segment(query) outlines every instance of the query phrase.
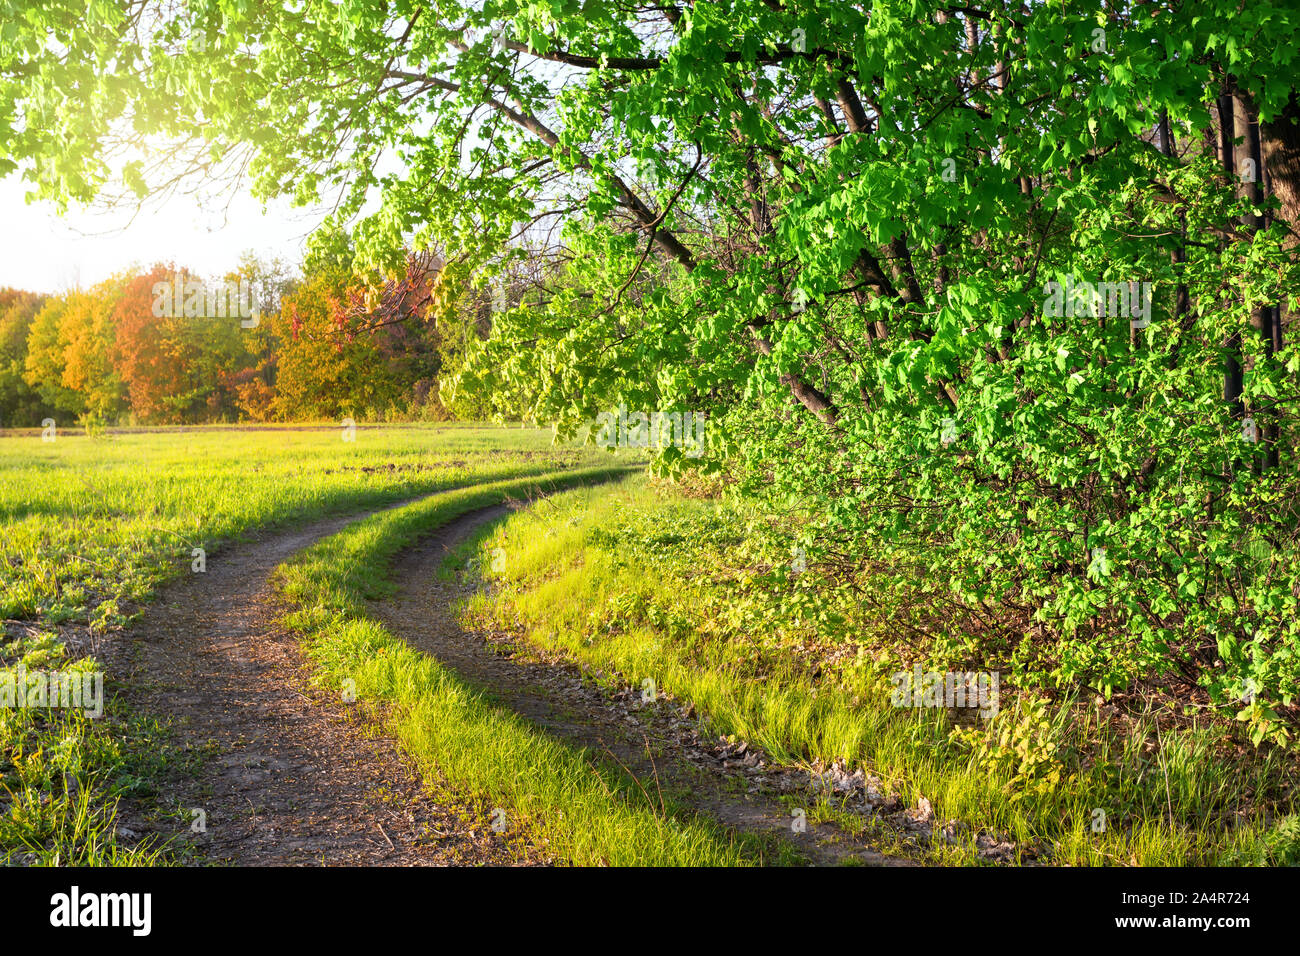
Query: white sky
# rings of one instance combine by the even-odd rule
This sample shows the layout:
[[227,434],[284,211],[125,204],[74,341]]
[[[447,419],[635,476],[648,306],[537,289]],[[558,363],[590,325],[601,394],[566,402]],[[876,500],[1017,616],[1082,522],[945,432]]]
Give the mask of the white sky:
[[0,285],[44,293],[61,292],[76,286],[88,287],[125,268],[172,261],[205,277],[217,278],[235,267],[244,251],[251,250],[266,260],[279,256],[295,267],[300,263],[308,233],[321,221],[322,213],[291,207],[287,199],[270,203],[264,216],[260,203],[245,192],[237,195],[227,211],[202,211],[193,196],[173,195],[159,205],[146,206],[128,227],[132,210],[109,214],[72,207],[61,220],[50,203],[25,203],[28,186],[16,173],[0,181]]

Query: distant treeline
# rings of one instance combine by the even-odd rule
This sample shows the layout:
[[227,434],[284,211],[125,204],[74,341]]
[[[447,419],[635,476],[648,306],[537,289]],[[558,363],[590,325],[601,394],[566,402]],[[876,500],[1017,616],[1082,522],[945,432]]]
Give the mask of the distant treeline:
[[0,289],[0,427],[36,426],[45,418],[96,424],[166,424],[316,420],[349,416],[373,420],[472,418],[481,411],[462,400],[445,404],[439,397],[440,376],[458,363],[464,334],[485,334],[488,320],[478,313],[454,335],[443,335],[430,313],[431,291],[438,274],[430,261],[411,259],[406,275],[367,290],[340,261],[308,260],[299,279],[282,262],[265,263],[247,256],[238,269],[217,282],[204,281],[186,269],[168,264],[118,274],[90,288],[49,296],[8,288]]

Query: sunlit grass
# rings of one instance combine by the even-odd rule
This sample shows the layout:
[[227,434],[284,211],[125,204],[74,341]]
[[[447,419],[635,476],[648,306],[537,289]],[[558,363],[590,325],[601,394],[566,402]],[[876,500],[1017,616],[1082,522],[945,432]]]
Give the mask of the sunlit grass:
[[[843,760],[871,771],[913,805],[922,795],[931,801],[938,821],[958,820],[970,846],[945,847],[934,855],[947,862],[974,861],[973,835],[983,829],[1045,852],[1056,863],[1180,865],[1251,859],[1266,845],[1268,859],[1300,861],[1300,847],[1268,819],[1278,806],[1292,815],[1296,765],[1270,748],[1225,760],[1233,745],[1222,724],[1193,725],[1159,735],[1152,718],[1137,720],[1123,732],[1101,719],[1093,705],[1074,698],[1041,705],[1008,693],[998,719],[957,732],[947,710],[891,707],[887,667],[875,666],[872,634],[833,618],[795,615],[794,606],[831,607],[833,600],[799,600],[788,576],[748,568],[761,527],[744,508],[681,499],[633,478],[615,487],[572,491],[513,515],[480,544],[510,554],[494,595],[481,594],[467,602],[468,618],[517,631],[533,643],[635,684],[651,676],[659,688],[704,713],[718,729],[760,745],[782,763]],[[810,658],[825,656],[829,644],[831,665],[815,677]],[[817,592],[815,570],[799,577],[800,590]]]

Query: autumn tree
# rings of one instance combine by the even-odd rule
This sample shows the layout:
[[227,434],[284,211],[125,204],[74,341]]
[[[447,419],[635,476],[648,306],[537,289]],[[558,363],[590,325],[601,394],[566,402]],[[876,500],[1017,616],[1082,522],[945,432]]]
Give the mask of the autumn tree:
[[34,320],[29,334],[24,379],[50,405],[59,411],[103,421],[114,421],[127,407],[126,394],[121,377],[113,365],[114,311],[128,279],[118,275],[87,290],[75,290],[49,299]]
[[415,410],[433,394],[439,365],[432,324],[427,321],[428,292],[423,272],[406,272],[398,279],[380,284],[377,291],[368,290],[356,280],[350,268],[342,263],[308,259],[308,277],[285,298],[271,328],[278,341],[276,396],[271,405],[277,417],[288,419],[405,415]]

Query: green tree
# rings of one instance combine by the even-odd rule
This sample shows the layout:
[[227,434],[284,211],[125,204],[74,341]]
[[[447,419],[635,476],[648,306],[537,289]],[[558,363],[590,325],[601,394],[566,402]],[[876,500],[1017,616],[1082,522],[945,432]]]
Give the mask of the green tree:
[[8,427],[37,425],[44,418],[55,411],[24,378],[28,339],[33,322],[45,300],[43,295],[12,289],[0,289],[0,423]]
[[[1293,442],[1300,354],[1287,340],[1300,284],[1294,250],[1300,211],[1300,24],[1289,1],[991,2],[956,7],[934,0],[722,0],[681,4],[519,0],[257,4],[219,1],[157,10],[162,26],[138,44],[128,5],[96,4],[77,27],[62,4],[35,16],[0,65],[10,116],[40,116],[4,150],[27,159],[45,193],[77,196],[106,177],[98,158],[119,112],[223,154],[246,147],[263,195],[340,196],[340,220],[353,224],[358,267],[395,271],[413,246],[445,257],[442,302],[453,303],[526,257],[538,264],[520,307],[494,313],[490,339],[471,353],[462,378],[480,391],[529,403],[521,412],[572,433],[611,405],[707,413],[711,467],[726,466],[752,490],[804,505],[829,554],[870,555],[908,580],[928,614],[916,633],[951,645],[967,639],[1024,683],[1109,689],[1139,677],[1204,684],[1227,707],[1247,681],[1269,701],[1289,705],[1300,682],[1300,559],[1293,550],[1298,489]],[[101,94],[86,117],[59,108],[91,85]],[[1239,546],[1244,536],[1269,543],[1268,561]],[[86,64],[60,61],[61,44],[86,51]],[[690,464],[675,448],[666,450],[664,468]]]

